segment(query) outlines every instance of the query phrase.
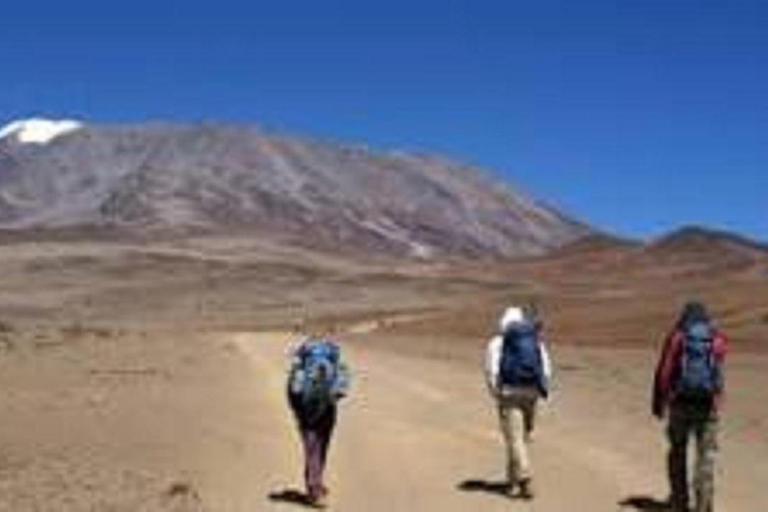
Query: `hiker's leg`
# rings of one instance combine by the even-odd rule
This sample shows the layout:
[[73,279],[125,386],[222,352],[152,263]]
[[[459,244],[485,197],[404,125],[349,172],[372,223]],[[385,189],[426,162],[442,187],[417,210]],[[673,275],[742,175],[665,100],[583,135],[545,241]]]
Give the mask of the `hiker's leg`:
[[327,458],[328,451],[332,437],[336,421],[336,406],[329,408],[329,409],[319,426],[318,430],[320,445],[320,460],[319,483],[321,489],[323,493],[327,492],[323,479],[323,475]]
[[512,445],[512,465],[514,469],[515,482],[518,483],[521,481],[530,480],[531,476],[530,463],[525,438],[525,414],[526,408],[524,404],[517,404],[510,409],[510,425]]
[[498,411],[500,427],[505,444],[506,460],[506,471],[507,481],[510,486],[515,485],[517,479],[516,468],[514,464],[513,441],[513,437],[511,425],[511,408],[505,401],[500,400],[498,404]]
[[713,416],[704,420],[698,424],[696,430],[697,456],[694,479],[694,488],[696,499],[696,512],[712,512],[714,507],[714,472],[715,466],[714,461],[718,447],[717,442],[718,423],[717,418]]
[[532,440],[537,412],[537,395],[532,395],[525,405],[523,412],[524,412],[524,422],[525,438],[526,442],[530,442]]
[[304,459],[304,474],[305,488],[309,493],[310,483],[310,466],[311,450],[310,445],[311,443],[310,434],[307,428],[303,427],[300,427],[300,435],[302,443]]
[[307,492],[312,499],[317,498],[321,493],[322,451],[321,446],[321,437],[318,431],[315,427],[308,427],[304,429],[305,442],[304,440],[305,452],[305,479]]
[[531,389],[521,394],[519,406],[522,417],[522,422],[520,436],[520,445],[519,493],[520,497],[527,499],[532,499],[534,495],[532,479],[532,471],[529,457],[527,444],[531,443],[531,438],[537,403],[539,395],[537,390]]
[[689,424],[685,411],[672,406],[669,413],[670,414],[667,433],[669,443],[668,462],[668,475],[671,494],[671,500],[672,509],[676,512],[687,512],[689,500],[687,474],[687,447],[689,435]]

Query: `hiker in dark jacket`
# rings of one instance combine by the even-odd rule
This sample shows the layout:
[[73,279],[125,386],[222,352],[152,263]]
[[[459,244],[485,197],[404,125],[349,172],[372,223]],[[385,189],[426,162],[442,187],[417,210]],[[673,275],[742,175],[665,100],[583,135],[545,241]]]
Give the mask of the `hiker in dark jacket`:
[[288,400],[298,426],[304,449],[305,465],[304,476],[308,499],[315,505],[323,505],[328,490],[323,481],[323,474],[331,438],[337,420],[337,402],[347,394],[349,379],[347,367],[341,359],[339,347],[333,341],[309,337],[303,340],[293,351],[288,384]]
[[704,306],[696,302],[689,302],[685,307],[676,325],[666,340],[656,369],[653,390],[652,413],[661,420],[668,409],[669,415],[667,433],[670,446],[668,456],[668,475],[671,493],[670,503],[674,512],[689,512],[689,498],[687,470],[687,447],[689,439],[692,435],[696,437],[697,453],[693,483],[696,512],[714,512],[714,459],[717,448],[718,416],[724,388],[723,367],[727,344],[726,337],[715,328]]

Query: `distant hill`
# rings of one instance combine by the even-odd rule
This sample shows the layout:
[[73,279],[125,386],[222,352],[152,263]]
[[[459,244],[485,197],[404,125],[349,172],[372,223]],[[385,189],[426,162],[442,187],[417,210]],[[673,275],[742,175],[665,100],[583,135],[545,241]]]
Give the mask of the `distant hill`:
[[757,265],[763,265],[768,262],[768,247],[750,239],[733,233],[696,226],[688,226],[674,231],[657,239],[648,242],[631,261],[636,265],[671,269],[680,272],[730,272],[750,269]]
[[628,277],[632,275],[650,277],[679,276],[704,277],[746,271],[768,271],[768,246],[737,234],[695,226],[686,226],[655,239],[644,242],[635,241],[600,233],[590,234],[550,252],[546,257],[532,260],[536,265],[536,270],[565,277],[589,274],[607,277],[612,275]]
[[378,153],[362,147],[265,134],[246,126],[159,124],[127,126],[98,126],[65,121],[32,120],[15,122],[0,131],[0,230],[77,228],[83,226],[121,230],[240,230],[260,236],[278,236],[305,245],[427,257],[442,255],[503,257],[542,254],[589,234],[590,228],[514,190],[502,186],[480,170],[438,157],[398,153]]
[[659,255],[674,253],[692,253],[696,254],[713,253],[722,255],[722,252],[739,253],[747,257],[768,255],[768,245],[761,243],[740,235],[727,231],[711,229],[699,226],[687,226],[674,231],[648,243],[646,248],[647,252]]

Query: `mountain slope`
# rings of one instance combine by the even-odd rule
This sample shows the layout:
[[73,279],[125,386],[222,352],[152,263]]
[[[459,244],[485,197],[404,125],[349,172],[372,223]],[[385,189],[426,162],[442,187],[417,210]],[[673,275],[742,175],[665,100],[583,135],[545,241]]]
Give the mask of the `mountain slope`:
[[477,170],[434,157],[372,152],[362,148],[262,134],[250,128],[237,126],[152,124],[133,126],[80,126],[74,131],[63,133],[44,144],[26,144],[12,137],[0,138],[0,228],[59,227],[84,225],[141,228],[251,229],[264,234],[280,234],[312,245],[346,246],[426,257],[435,254],[510,256],[541,253],[587,234],[588,228],[516,192],[505,189],[487,179]]

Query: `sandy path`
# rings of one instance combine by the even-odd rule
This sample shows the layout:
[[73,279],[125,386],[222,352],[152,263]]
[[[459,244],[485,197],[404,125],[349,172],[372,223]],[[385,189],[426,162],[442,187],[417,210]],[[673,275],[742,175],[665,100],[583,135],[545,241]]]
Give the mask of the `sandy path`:
[[[15,347],[0,356],[0,511],[233,512],[298,509],[295,503],[270,501],[269,494],[301,487],[301,452],[284,395],[287,335],[212,333],[82,335],[78,338],[40,331],[17,336]],[[461,484],[468,481],[498,482],[503,474],[503,455],[494,412],[481,382],[476,342],[467,338],[446,342],[440,337],[401,337],[383,333],[348,338],[343,347],[353,371],[352,395],[343,404],[330,462],[331,510],[350,511],[583,511],[597,512],[622,510],[618,502],[635,495],[659,498],[665,494],[663,426],[648,417],[648,386],[654,358],[651,350],[614,350],[552,345],[557,374],[553,403],[542,411],[533,451],[538,497],[534,503],[513,502],[486,490],[463,490]],[[764,488],[768,478],[768,415],[764,402],[768,381],[768,358],[735,351],[728,362],[728,396],[722,431],[717,483],[718,512],[761,512],[768,509]]]
[[[561,366],[554,402],[541,409],[533,452],[537,497],[533,503],[513,501],[486,489],[477,489],[477,482],[498,483],[503,475],[504,459],[494,411],[485,391],[478,367],[460,361],[432,360],[369,347],[362,342],[344,347],[353,372],[352,395],[344,402],[331,454],[327,478],[332,491],[329,509],[343,511],[495,511],[603,511],[660,510],[651,500],[665,496],[663,425],[650,420],[647,409],[647,379],[653,362],[648,353],[594,351],[579,349],[562,350],[559,355],[569,363]],[[258,506],[242,510],[295,510],[296,504],[267,500],[269,493],[301,488],[301,456],[296,433],[284,401],[286,351],[290,338],[281,334],[239,334],[232,340],[253,364],[260,431],[252,451],[258,454],[258,469],[242,481],[247,501]],[[735,395],[723,428],[718,476],[718,511],[758,512],[767,506],[761,490],[768,476],[768,442],[756,432],[742,427],[746,417],[762,417],[744,406],[755,407],[753,398]],[[734,360],[732,365],[734,388],[747,389],[745,382],[759,367]],[[629,497],[641,497],[640,508],[620,504]],[[474,481],[473,490],[461,485]]]
[[[495,493],[483,490],[463,490],[461,484],[468,481],[498,482],[503,474],[503,456],[496,426],[496,420],[476,371],[459,365],[408,358],[355,346],[346,350],[355,376],[352,397],[344,404],[331,456],[328,478],[332,490],[331,509],[356,511],[429,510],[471,510],[477,506],[485,510],[570,510],[577,504],[590,503],[589,510],[618,510],[617,502],[628,495],[627,489],[646,490],[659,482],[647,476],[648,468],[634,467],[612,452],[610,446],[585,444],[582,435],[591,431],[549,411],[543,412],[533,451],[539,494],[534,503],[511,501]],[[286,337],[279,335],[257,335],[243,334],[236,337],[236,343],[251,359],[257,373],[267,384],[254,385],[254,391],[262,390],[260,401],[269,420],[263,422],[262,438],[270,440],[262,453],[259,474],[253,474],[252,485],[260,488],[261,497],[248,493],[266,506],[260,508],[280,510],[295,505],[265,501],[267,494],[291,488],[300,488],[300,451],[283,400]]]

